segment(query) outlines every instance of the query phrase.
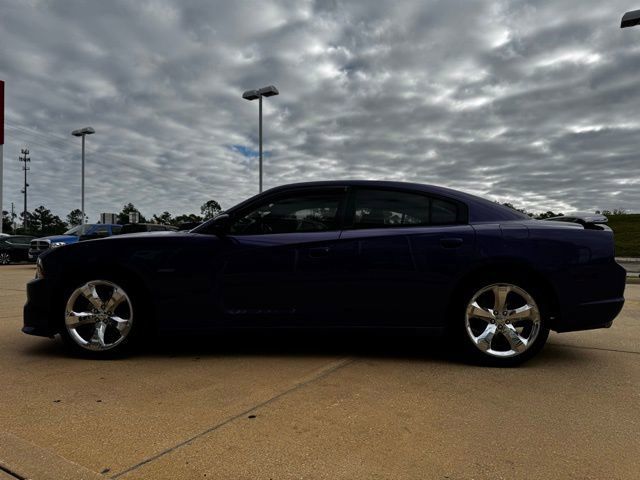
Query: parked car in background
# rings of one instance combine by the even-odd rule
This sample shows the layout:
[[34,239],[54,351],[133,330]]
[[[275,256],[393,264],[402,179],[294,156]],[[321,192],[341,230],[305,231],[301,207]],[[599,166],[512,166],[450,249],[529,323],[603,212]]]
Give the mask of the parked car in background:
[[542,349],[550,330],[565,332],[609,327],[624,304],[625,270],[615,262],[613,232],[586,229],[578,224],[536,220],[514,210],[469,194],[437,186],[379,181],[333,181],[289,185],[271,189],[245,201],[191,231],[116,236],[97,242],[82,242],[48,252],[38,259],[36,279],[28,283],[23,333],[52,337],[59,333],[75,352],[101,357],[127,349],[152,335],[254,328],[385,329],[415,330],[448,336],[449,344],[477,362],[508,367],[526,361]]
[[136,223],[134,224],[127,224],[123,225],[121,230],[119,234],[139,233],[148,232],[173,231],[177,231],[177,228],[169,225],[160,224],[144,223]]
[[28,252],[29,259],[36,260],[40,254],[49,249],[71,244],[81,241],[108,237],[121,232],[122,225],[112,224],[85,224],[76,226],[70,229],[62,235],[56,235],[39,238],[32,240]]
[[4,235],[0,237],[0,265],[5,265],[16,262],[29,261],[28,253],[30,242],[34,237],[33,236],[17,235]]

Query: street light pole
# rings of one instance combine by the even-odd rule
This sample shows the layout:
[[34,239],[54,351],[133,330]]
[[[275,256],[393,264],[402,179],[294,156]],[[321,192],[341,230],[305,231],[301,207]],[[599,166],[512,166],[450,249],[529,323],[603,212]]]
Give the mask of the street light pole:
[[81,178],[82,176],[81,183],[81,202],[82,220],[82,224],[84,224],[85,212],[85,139],[86,135],[82,135],[82,145]]
[[4,217],[3,212],[3,163],[4,131],[4,81],[0,80],[0,233],[3,233],[3,221]]
[[29,148],[24,148],[26,149],[21,149],[21,156],[19,156],[19,160],[25,164],[22,168],[24,172],[24,187],[21,191],[24,195],[23,223],[23,228],[25,232],[28,227],[27,210],[27,203],[28,189],[29,185],[27,181],[27,173],[30,169],[27,165],[30,161],[29,152]]
[[263,144],[262,121],[262,94],[259,97],[259,193],[261,193],[263,188]]
[[263,183],[263,149],[262,114],[262,98],[278,95],[280,93],[275,86],[268,86],[255,90],[249,90],[244,92],[242,96],[245,99],[251,101],[257,99],[259,100],[259,193],[262,193]]
[[86,135],[94,134],[95,130],[91,127],[84,127],[84,128],[72,131],[72,135],[78,137],[82,137],[82,157],[81,164],[82,162],[81,171],[81,224],[85,224],[85,139]]

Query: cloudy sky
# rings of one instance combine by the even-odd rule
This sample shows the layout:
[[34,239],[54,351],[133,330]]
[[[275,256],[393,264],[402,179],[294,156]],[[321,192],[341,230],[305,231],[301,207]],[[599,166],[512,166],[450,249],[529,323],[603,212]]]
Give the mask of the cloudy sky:
[[257,103],[241,99],[243,90],[274,84],[282,94],[265,100],[265,188],[291,182],[343,178],[400,180],[449,186],[538,212],[624,208],[640,212],[640,39],[640,28],[619,29],[621,14],[640,5],[622,1],[451,1],[308,0],[256,1],[82,1],[0,0],[0,78],[6,82],[6,136],[4,154],[4,207],[22,208],[20,148],[30,147],[29,208],[43,204],[62,217],[80,205],[80,141],[68,133],[89,124],[98,132],[87,139],[86,203],[91,222],[102,212],[119,211],[125,202],[132,202],[145,214],[199,212],[199,205],[214,197],[226,208],[257,192]]

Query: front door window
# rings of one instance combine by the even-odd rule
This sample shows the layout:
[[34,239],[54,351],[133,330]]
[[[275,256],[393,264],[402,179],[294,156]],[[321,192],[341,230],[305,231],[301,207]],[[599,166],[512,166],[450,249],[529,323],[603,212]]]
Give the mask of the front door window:
[[300,232],[315,232],[336,230],[338,226],[337,216],[341,197],[332,193],[315,193],[317,194],[296,195],[278,198],[268,202],[249,212],[242,215],[231,224],[229,233],[235,235],[278,234]]

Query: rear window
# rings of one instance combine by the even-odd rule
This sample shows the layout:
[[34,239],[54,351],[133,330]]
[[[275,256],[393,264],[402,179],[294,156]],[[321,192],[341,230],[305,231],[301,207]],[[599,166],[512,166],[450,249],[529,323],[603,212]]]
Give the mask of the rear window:
[[431,199],[431,224],[436,225],[453,224],[457,223],[458,213],[458,205],[451,202],[439,199]]

